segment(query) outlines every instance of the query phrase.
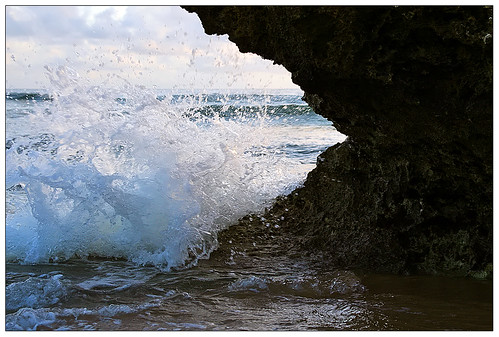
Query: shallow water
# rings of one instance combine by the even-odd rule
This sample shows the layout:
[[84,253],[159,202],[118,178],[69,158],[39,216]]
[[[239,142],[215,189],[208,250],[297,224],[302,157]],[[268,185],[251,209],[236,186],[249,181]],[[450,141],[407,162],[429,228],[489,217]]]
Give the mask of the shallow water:
[[[213,259],[201,261],[198,266],[184,270],[165,272],[153,267],[141,267],[124,261],[73,261],[61,264],[29,266],[7,265],[7,309],[6,330],[273,330],[492,330],[492,282],[438,277],[378,275],[347,271],[329,270],[314,260],[264,256],[240,256],[234,260]],[[45,303],[38,303],[28,308],[18,299],[30,297],[18,290],[22,288],[32,293],[32,298],[44,298]],[[31,282],[30,290],[21,286],[15,291],[14,286]]]

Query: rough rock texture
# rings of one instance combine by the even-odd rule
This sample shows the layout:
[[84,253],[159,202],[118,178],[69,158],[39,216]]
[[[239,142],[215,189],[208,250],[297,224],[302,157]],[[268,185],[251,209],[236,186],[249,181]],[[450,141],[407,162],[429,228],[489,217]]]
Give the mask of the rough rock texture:
[[304,186],[276,203],[266,216],[286,220],[280,222],[282,236],[291,234],[302,247],[322,252],[330,262],[339,267],[360,268],[373,271],[465,274],[490,269],[492,255],[492,8],[483,7],[185,7],[198,14],[207,34],[227,34],[242,52],[253,52],[284,66],[292,73],[292,80],[305,91],[304,98],[313,109],[333,122],[334,126],[348,137],[345,142],[332,147],[319,156],[317,168],[309,174]]

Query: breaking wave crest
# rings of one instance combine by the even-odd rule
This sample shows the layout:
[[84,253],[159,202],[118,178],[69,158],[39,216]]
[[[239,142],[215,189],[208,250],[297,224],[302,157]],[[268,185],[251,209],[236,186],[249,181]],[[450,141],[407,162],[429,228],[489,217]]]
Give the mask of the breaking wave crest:
[[144,265],[150,264],[167,268],[188,266],[205,257],[217,246],[217,232],[247,213],[262,211],[277,195],[290,192],[304,177],[302,172],[296,171],[285,157],[274,155],[269,138],[272,132],[265,105],[257,102],[250,118],[247,109],[232,109],[230,115],[224,114],[230,108],[211,109],[212,113],[205,113],[213,103],[170,96],[159,99],[156,94],[123,81],[119,89],[108,90],[101,87],[86,86],[68,67],[50,70],[53,89],[49,99],[29,107],[29,134],[20,133],[8,140],[6,153],[8,200],[16,200],[7,204],[6,249],[7,262],[38,263],[94,256],[126,259]]

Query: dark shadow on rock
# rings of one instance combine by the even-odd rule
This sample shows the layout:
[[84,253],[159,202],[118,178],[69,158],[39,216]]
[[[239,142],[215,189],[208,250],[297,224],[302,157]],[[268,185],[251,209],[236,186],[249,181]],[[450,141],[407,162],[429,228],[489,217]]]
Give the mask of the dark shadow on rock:
[[[279,201],[263,216],[274,225],[279,223],[279,233],[271,236],[260,234],[261,240],[277,240],[283,252],[319,254],[336,267],[359,268],[381,272],[468,275],[489,270],[492,262],[492,115],[492,7],[395,6],[364,7],[289,7],[285,6],[245,7],[218,7],[184,7],[199,15],[207,34],[227,34],[242,52],[253,52],[284,66],[292,73],[292,80],[305,91],[304,98],[315,111],[332,121],[337,130],[349,137],[344,143],[333,146],[319,156],[316,168],[308,176],[304,186]],[[221,237],[255,236],[255,231],[247,231],[247,218],[231,228]],[[265,222],[260,222],[261,234],[266,232]]]

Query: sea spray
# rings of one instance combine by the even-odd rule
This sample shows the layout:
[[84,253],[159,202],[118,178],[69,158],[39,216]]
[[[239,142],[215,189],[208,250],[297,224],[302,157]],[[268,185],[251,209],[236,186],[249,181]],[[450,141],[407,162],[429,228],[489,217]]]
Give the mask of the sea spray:
[[253,103],[252,119],[247,118],[248,110],[231,109],[232,118],[227,117],[227,108],[220,99],[219,109],[210,108],[202,98],[193,94],[177,103],[171,95],[158,99],[155,93],[122,80],[121,88],[110,90],[89,85],[68,67],[55,69],[47,68],[52,85],[51,99],[31,109],[29,116],[30,129],[38,132],[15,136],[6,152],[7,186],[19,186],[17,193],[26,199],[25,203],[18,202],[7,214],[6,239],[6,260],[27,263],[41,263],[93,256],[128,259],[139,264],[153,264],[167,269],[195,264],[197,259],[207,257],[217,244],[217,232],[245,214],[260,211],[276,196],[290,191],[303,178],[284,157],[274,155],[269,139],[266,105]]

